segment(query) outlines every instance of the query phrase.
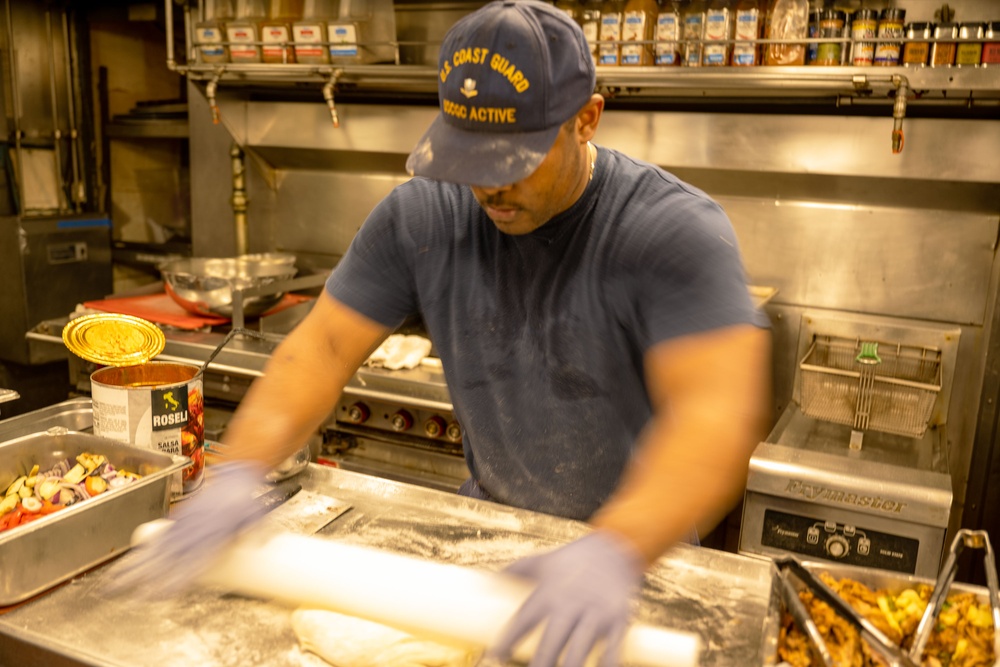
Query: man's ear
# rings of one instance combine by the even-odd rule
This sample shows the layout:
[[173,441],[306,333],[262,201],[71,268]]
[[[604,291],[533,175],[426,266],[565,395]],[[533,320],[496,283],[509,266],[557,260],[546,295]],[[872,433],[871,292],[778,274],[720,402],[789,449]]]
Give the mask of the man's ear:
[[581,142],[585,142],[591,140],[595,134],[604,108],[604,97],[596,93],[591,96],[589,101],[581,108],[577,115],[577,128],[578,136]]

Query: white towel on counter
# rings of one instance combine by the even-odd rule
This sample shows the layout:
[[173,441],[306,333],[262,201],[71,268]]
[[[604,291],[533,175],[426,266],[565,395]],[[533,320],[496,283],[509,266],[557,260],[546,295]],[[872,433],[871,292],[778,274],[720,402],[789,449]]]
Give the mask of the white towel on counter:
[[369,358],[366,363],[371,366],[378,367],[383,367],[390,370],[412,369],[418,366],[430,352],[432,345],[430,340],[422,336],[395,334],[389,336]]

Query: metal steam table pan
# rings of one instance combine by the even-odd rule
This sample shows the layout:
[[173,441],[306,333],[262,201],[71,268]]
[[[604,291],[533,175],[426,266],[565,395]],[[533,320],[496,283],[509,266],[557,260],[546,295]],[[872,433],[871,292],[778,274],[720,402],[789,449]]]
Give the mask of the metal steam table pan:
[[0,444],[0,488],[5,489],[19,476],[24,474],[37,464],[40,470],[50,469],[63,460],[87,452],[104,455],[116,468],[140,474],[142,478],[126,486],[83,501],[28,524],[0,533],[0,607],[18,603],[116,556],[128,549],[133,530],[140,524],[166,516],[169,508],[171,477],[188,464],[188,459],[126,445],[98,436],[56,428],[49,431],[30,434]]
[[89,431],[93,425],[93,416],[92,403],[90,397],[78,397],[19,415],[0,420],[0,443],[30,434],[41,432],[53,427],[61,427],[71,431]]

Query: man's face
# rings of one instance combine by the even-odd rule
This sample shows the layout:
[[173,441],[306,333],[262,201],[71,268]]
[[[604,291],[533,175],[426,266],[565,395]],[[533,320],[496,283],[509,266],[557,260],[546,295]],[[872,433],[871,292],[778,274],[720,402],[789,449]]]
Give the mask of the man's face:
[[582,193],[588,183],[590,166],[589,154],[576,132],[574,123],[570,123],[561,129],[553,146],[540,166],[529,176],[513,184],[492,188],[472,186],[472,192],[488,216],[501,232],[512,235],[524,235],[536,229],[572,205]]

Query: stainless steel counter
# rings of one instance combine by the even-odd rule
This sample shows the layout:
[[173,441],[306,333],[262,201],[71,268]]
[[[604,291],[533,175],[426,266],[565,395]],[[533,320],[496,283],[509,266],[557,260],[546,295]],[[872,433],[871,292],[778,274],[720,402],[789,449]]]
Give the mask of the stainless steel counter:
[[[277,667],[321,664],[300,651],[289,622],[291,609],[276,604],[208,591],[196,591],[173,600],[141,602],[127,598],[110,600],[101,593],[111,579],[107,564],[18,607],[0,614],[0,664],[35,665],[153,666],[158,667],[197,665],[201,667],[263,665]],[[584,524],[310,463],[306,471],[295,478],[305,490],[327,495],[350,504],[352,508],[321,530],[319,536],[453,564],[496,570],[518,557],[574,539],[588,530]],[[770,664],[775,651],[778,600],[770,562],[679,544],[648,572],[639,612],[640,619],[651,624],[699,633],[705,646],[701,664],[717,666]]]

